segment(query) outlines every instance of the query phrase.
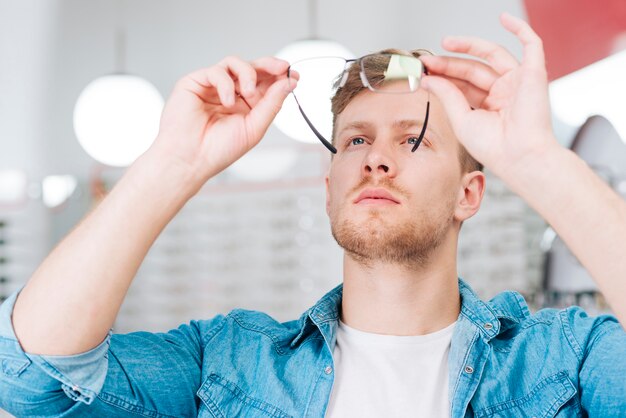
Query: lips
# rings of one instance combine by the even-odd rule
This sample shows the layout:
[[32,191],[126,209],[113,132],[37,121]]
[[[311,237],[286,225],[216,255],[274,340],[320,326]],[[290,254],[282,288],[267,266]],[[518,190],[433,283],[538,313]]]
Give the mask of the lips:
[[400,201],[385,189],[379,188],[369,188],[362,191],[354,201],[353,203],[357,204],[363,201],[374,201],[379,200],[400,204]]

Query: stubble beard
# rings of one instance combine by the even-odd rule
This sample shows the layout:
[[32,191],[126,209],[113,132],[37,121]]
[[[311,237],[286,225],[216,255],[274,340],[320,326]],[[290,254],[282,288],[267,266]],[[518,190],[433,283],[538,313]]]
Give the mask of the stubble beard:
[[367,218],[358,222],[340,214],[332,213],[330,217],[332,235],[340,246],[356,261],[367,266],[375,262],[390,263],[412,268],[426,267],[432,254],[444,241],[448,231],[452,225],[453,213],[450,205],[446,205],[441,212],[420,213],[406,222],[392,223],[393,215],[381,211],[377,209],[370,209]]

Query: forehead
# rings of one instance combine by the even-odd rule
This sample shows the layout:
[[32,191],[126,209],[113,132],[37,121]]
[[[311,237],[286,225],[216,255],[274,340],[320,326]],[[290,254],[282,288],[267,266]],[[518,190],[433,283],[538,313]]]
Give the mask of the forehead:
[[414,129],[410,121],[418,121],[420,130],[426,114],[427,103],[430,99],[430,108],[428,124],[428,131],[443,140],[450,137],[451,130],[444,110],[437,98],[423,90],[419,89],[412,93],[395,94],[381,93],[376,93],[369,90],[364,90],[354,97],[341,113],[336,118],[335,132],[339,135],[346,129],[358,128],[381,129],[387,128],[392,129]]

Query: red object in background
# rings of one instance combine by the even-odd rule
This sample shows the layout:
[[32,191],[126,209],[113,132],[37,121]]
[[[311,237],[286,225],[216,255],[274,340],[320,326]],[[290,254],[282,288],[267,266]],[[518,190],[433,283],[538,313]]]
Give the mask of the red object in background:
[[626,0],[524,0],[529,23],[543,40],[549,79],[554,80],[604,58],[622,49],[626,49]]

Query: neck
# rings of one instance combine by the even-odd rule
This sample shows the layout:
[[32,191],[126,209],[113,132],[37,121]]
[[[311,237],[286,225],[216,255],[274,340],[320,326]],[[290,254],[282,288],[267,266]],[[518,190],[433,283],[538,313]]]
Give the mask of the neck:
[[456,321],[460,312],[460,298],[456,266],[456,248],[441,248],[423,266],[410,266],[371,261],[366,265],[344,253],[344,281],[341,319],[347,326],[367,332],[390,335],[423,335],[442,329]]

